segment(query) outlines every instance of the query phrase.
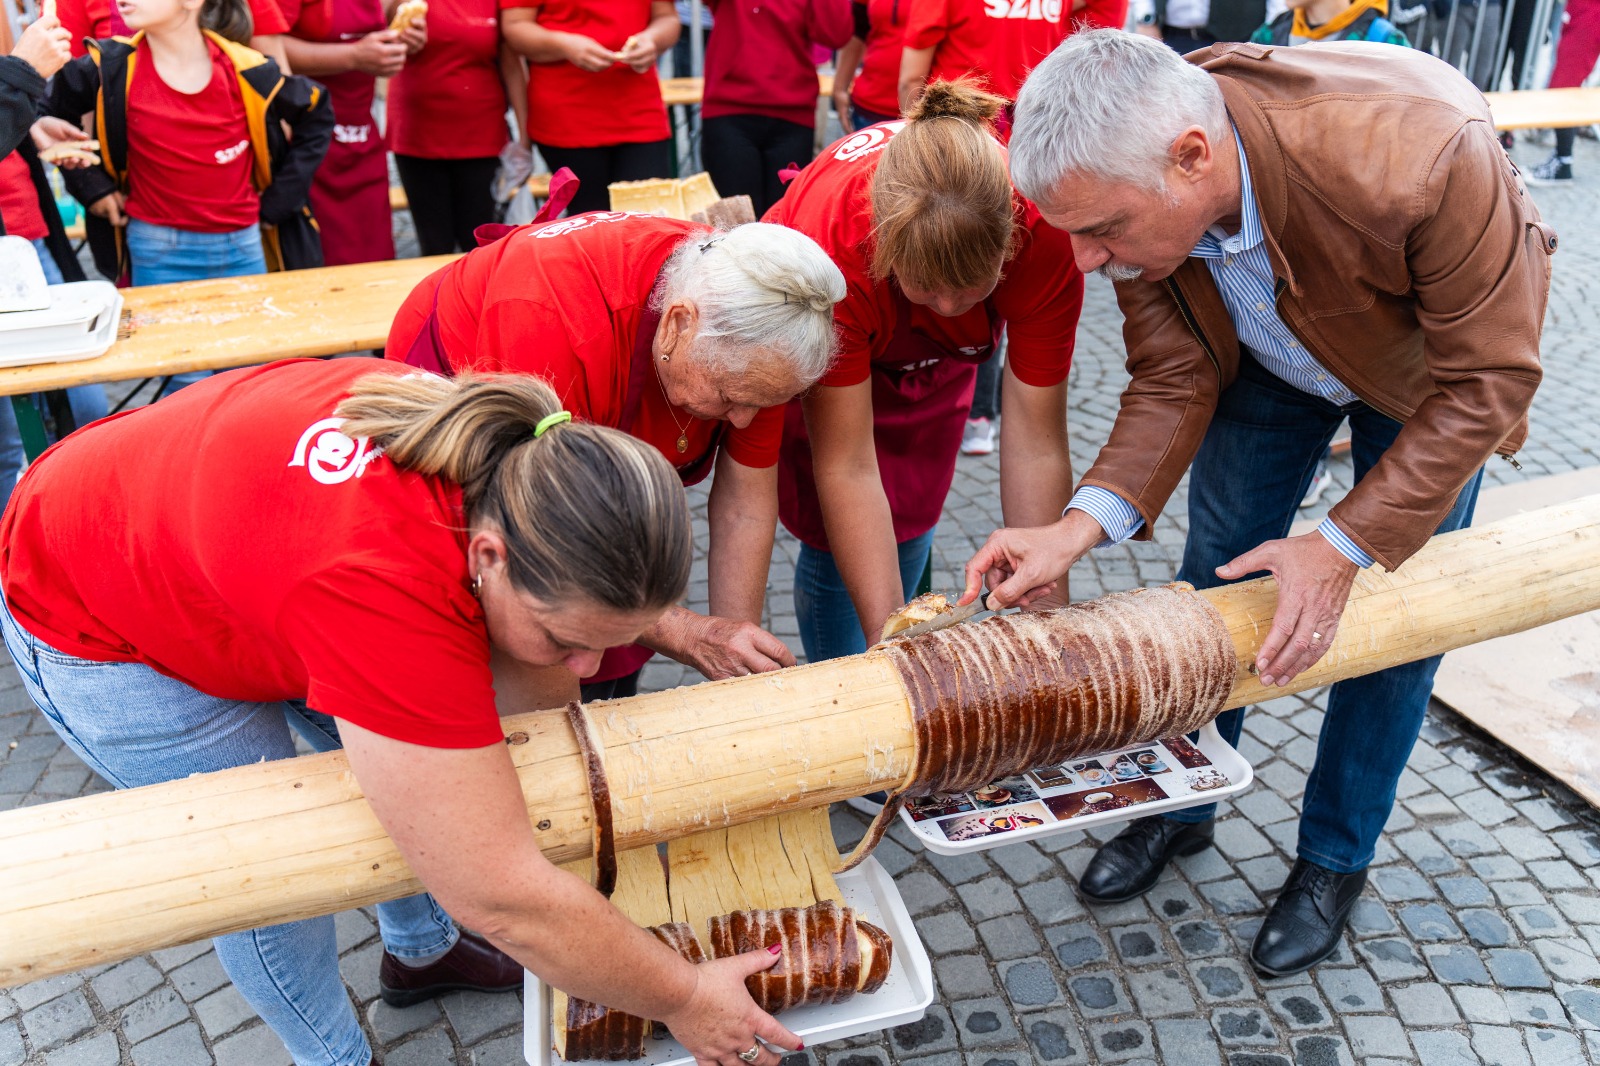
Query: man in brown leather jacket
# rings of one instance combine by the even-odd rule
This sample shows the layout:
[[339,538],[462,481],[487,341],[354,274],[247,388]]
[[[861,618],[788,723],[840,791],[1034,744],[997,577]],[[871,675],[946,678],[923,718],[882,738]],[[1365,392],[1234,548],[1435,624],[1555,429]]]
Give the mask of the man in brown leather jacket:
[[[1264,684],[1285,684],[1328,650],[1358,568],[1397,568],[1434,533],[1468,525],[1485,461],[1495,452],[1511,456],[1527,436],[1526,414],[1540,379],[1539,340],[1555,243],[1496,138],[1484,97],[1452,68],[1422,52],[1353,42],[1289,48],[1222,44],[1182,59],[1145,37],[1103,30],[1072,37],[1033,71],[1019,98],[1011,147],[1013,180],[1052,224],[1071,233],[1078,266],[1116,281],[1131,376],[1110,438],[1055,526],[997,531],[968,565],[969,599],[988,570],[1000,603],[1029,602],[1092,547],[1148,532],[1186,470],[1191,470],[1188,537],[1179,577],[1203,588],[1270,571],[1279,583],[1278,611],[1255,665]],[[1251,949],[1256,968],[1274,976],[1302,971],[1335,951],[1424,716],[1437,658],[1334,685],[1303,804],[1297,862]],[[1086,897],[1111,903],[1148,891],[1170,859],[1210,845],[1212,807],[1137,821],[1101,848],[1079,883]],[[1313,533],[1286,536],[1323,448],[1348,418],[1357,484]],[[1238,741],[1242,711],[1218,719],[1225,737]]]

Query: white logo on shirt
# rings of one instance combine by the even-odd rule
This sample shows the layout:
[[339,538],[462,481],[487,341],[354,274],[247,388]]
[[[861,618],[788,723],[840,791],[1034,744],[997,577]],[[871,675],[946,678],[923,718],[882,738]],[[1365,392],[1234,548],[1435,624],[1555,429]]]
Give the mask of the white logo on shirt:
[[1021,19],[1059,23],[1062,15],[1062,0],[985,0],[988,17],[1006,19]]
[[350,144],[367,142],[372,128],[370,124],[356,125],[335,124],[334,129],[334,139],[340,143]]
[[868,154],[881,148],[891,134],[896,133],[906,125],[905,121],[895,121],[874,126],[858,131],[838,145],[834,152],[835,159],[842,162],[848,162]]
[[542,225],[530,233],[532,237],[540,239],[557,237],[601,224],[619,222],[638,217],[654,217],[634,212],[621,212],[607,211],[579,215]]
[[363,437],[353,440],[338,430],[344,419],[335,417],[321,420],[308,427],[300,437],[288,467],[304,466],[314,481],[326,485],[334,485],[362,475],[368,464],[382,455],[382,449],[370,447],[369,438]]
[[250,146],[249,140],[245,139],[233,147],[216,151],[215,156],[216,162],[220,165],[229,163],[239,158]]
[[981,345],[979,346],[962,346],[958,348],[961,353],[968,356],[974,356],[986,351],[989,349],[990,345]]

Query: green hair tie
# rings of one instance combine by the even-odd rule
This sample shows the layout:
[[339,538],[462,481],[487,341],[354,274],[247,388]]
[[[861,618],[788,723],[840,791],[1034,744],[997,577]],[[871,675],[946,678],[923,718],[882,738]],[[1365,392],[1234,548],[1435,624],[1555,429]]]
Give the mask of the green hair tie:
[[546,416],[537,423],[533,434],[536,439],[544,434],[547,430],[556,425],[572,421],[572,414],[564,409]]

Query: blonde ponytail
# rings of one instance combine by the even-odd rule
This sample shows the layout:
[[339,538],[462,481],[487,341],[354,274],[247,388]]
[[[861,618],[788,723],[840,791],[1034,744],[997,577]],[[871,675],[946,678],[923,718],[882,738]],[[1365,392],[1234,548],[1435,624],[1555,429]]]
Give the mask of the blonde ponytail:
[[540,378],[514,374],[448,377],[373,373],[359,380],[336,411],[348,436],[370,438],[397,466],[460,484],[468,520],[493,523],[505,537],[511,558],[513,584],[547,604],[580,598],[619,611],[660,610],[679,600],[686,588],[692,549],[687,503],[678,475],[657,451],[621,431],[586,423],[559,423],[534,436],[538,423],[562,407],[554,391]]

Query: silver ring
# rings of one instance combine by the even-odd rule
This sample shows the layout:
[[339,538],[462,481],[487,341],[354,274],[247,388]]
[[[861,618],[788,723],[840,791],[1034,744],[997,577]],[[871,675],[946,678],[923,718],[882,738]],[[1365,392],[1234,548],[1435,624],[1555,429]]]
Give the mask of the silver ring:
[[1320,642],[1323,638],[1321,633],[1313,631],[1312,637],[1314,642]]
[[746,1051],[738,1053],[737,1057],[747,1063],[754,1063],[760,1055],[762,1047],[759,1041]]

